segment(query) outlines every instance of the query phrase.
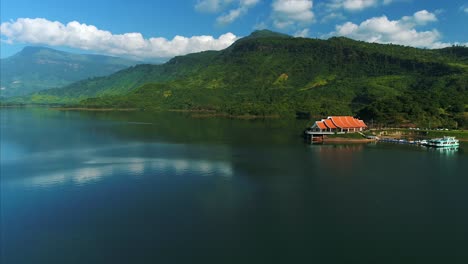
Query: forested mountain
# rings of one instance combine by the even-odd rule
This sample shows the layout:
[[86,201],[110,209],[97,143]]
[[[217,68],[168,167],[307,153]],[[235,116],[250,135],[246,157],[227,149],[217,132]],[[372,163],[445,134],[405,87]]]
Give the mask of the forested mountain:
[[373,44],[340,37],[331,38],[327,40],[296,38],[268,31],[256,31],[251,35],[237,41],[226,50],[205,52],[176,57],[162,65],[140,65],[126,69],[109,76],[81,81],[60,89],[49,90],[31,95],[25,100],[40,103],[78,103],[83,106],[96,107],[133,107],[143,109],[173,109],[210,110],[235,115],[247,114],[292,116],[297,112],[307,112],[317,116],[337,115],[342,114],[356,115],[376,123],[391,124],[410,124],[457,127],[466,126],[466,107],[468,103],[468,67],[466,47],[454,47],[436,50],[428,50],[392,45]]
[[22,51],[10,57],[1,60],[1,96],[6,97],[17,96],[52,88],[61,87],[82,79],[97,76],[105,76],[120,70],[136,64],[135,61],[109,56],[76,54],[65,52],[43,47],[25,47]]

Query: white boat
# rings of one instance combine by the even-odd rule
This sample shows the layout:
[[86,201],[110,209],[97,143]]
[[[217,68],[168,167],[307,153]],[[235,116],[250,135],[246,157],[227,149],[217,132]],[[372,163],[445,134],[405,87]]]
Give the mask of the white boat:
[[455,137],[444,136],[443,138],[436,138],[428,140],[426,144],[424,145],[431,147],[455,148],[459,146],[459,140],[455,139]]
[[427,145],[428,141],[427,143],[427,140],[423,139],[424,140],[420,140],[418,143],[418,144],[423,145]]

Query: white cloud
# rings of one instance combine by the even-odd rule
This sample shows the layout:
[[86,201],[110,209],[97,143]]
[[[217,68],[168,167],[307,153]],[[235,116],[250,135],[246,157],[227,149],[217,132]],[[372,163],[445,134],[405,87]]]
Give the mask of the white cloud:
[[347,18],[341,13],[339,12],[332,12],[326,15],[321,19],[321,23],[326,23],[333,20],[343,20]]
[[147,59],[168,58],[179,55],[208,50],[220,50],[225,48],[232,44],[237,38],[234,34],[230,33],[223,34],[217,38],[210,36],[194,36],[190,37],[176,36],[171,40],[160,37],[144,38],[141,33],[136,32],[121,34],[113,34],[109,31],[101,30],[92,25],[82,24],[76,21],[69,22],[65,25],[57,21],[52,21],[42,18],[20,18],[15,21],[3,22],[0,27],[3,42],[11,43],[18,42],[32,44],[43,44],[53,46],[63,46],[113,55],[132,57],[142,59]]
[[387,5],[392,3],[396,0],[332,0],[331,2],[327,4],[327,5],[330,10],[343,9],[349,11],[360,11],[366,9],[366,8],[375,7],[382,4]]
[[332,2],[328,4],[329,8],[334,9],[338,9],[342,8],[346,10],[353,11],[365,9],[365,8],[377,5],[377,0],[333,0]]
[[417,24],[424,25],[430,22],[433,22],[437,21],[437,18],[435,14],[431,13],[426,10],[423,10],[416,12],[413,17],[414,17],[414,20]]
[[243,12],[243,9],[239,8],[235,9],[233,9],[228,12],[227,14],[220,16],[217,18],[217,22],[220,24],[229,24],[236,20]]
[[199,0],[195,6],[195,9],[200,12],[211,13],[216,13],[221,11],[229,4],[234,0]]
[[439,48],[448,46],[451,44],[440,42],[441,34],[435,29],[427,31],[417,31],[416,27],[420,25],[426,25],[427,23],[437,21],[437,19],[435,15],[425,10],[416,12],[413,16],[406,16],[399,20],[390,20],[385,16],[371,18],[364,21],[358,25],[351,22],[347,22],[341,25],[336,26],[336,31],[328,35],[333,35],[344,36],[369,42],[386,43],[390,43],[416,47]]
[[261,0],[199,0],[195,6],[195,9],[200,12],[209,13],[220,13],[231,7],[228,11],[221,15],[216,18],[217,23],[222,25],[229,24],[233,22],[240,17],[246,14],[248,10],[258,4]]
[[307,28],[300,30],[296,32],[295,31],[294,37],[302,37],[304,38],[309,36],[309,29]]
[[272,3],[273,13],[273,21],[274,25],[278,28],[284,28],[295,25],[300,24],[306,24],[310,23],[314,21],[314,14],[312,10],[313,6],[313,1],[309,0],[276,0]]
[[252,6],[257,4],[260,0],[240,0],[242,6]]
[[259,3],[259,0],[241,0],[239,1],[239,5],[237,8],[229,10],[227,13],[222,15],[217,18],[217,23],[222,25],[229,24],[233,22],[238,18],[247,13],[249,9]]
[[345,0],[343,4],[343,7],[348,10],[361,10],[369,7],[374,6],[378,3],[377,2],[376,0]]

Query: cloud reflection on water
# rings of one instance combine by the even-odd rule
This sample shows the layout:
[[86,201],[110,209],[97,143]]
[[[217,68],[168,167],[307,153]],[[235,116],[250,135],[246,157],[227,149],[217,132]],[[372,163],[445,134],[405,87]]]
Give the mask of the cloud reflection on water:
[[29,186],[38,187],[45,187],[65,184],[80,185],[84,185],[94,183],[102,180],[106,177],[114,176],[118,174],[139,177],[143,175],[152,175],[154,176],[173,173],[182,175],[187,173],[204,176],[214,176],[231,177],[233,172],[232,167],[228,162],[203,160],[175,159],[151,158],[131,157],[127,158],[119,157],[100,157],[83,162],[84,167],[62,171],[30,176],[20,179],[21,183]]

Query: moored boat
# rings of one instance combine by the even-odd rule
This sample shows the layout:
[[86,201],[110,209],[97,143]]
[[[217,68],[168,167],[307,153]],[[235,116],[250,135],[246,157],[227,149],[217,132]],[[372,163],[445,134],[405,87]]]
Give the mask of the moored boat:
[[428,141],[424,139],[419,141],[416,143],[422,145],[427,145]]
[[455,139],[455,137],[444,136],[443,138],[436,138],[428,140],[427,141],[426,146],[433,147],[451,148],[455,148],[459,146],[459,140]]

